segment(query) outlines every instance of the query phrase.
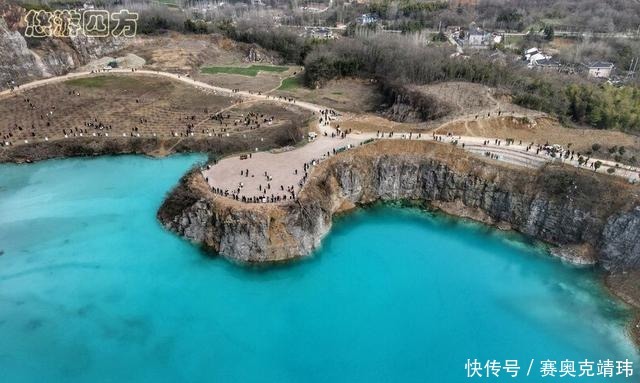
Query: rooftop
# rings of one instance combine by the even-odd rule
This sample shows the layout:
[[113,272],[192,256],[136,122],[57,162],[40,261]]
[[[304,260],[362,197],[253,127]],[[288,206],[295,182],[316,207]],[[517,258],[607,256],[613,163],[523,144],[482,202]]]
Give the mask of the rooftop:
[[561,65],[560,62],[551,58],[544,58],[546,59],[536,60],[535,63],[536,65],[541,66],[559,66]]
[[615,65],[613,63],[604,61],[596,61],[598,62],[594,62],[587,64],[587,67],[592,68],[611,68]]

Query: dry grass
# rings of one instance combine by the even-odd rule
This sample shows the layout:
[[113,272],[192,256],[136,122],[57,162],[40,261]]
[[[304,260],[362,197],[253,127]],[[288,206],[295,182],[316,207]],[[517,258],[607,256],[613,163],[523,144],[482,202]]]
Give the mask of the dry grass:
[[513,104],[509,95],[499,89],[493,88],[480,84],[465,82],[444,82],[420,86],[411,86],[411,88],[433,97],[439,101],[450,106],[453,110],[446,116],[430,123],[430,125],[443,123],[458,118],[464,117],[470,119],[474,119],[476,115],[479,117],[498,113],[522,115],[539,115],[541,113],[523,108]]
[[[147,76],[127,75],[110,75],[72,80],[65,83],[51,84],[23,92],[0,100],[0,136],[16,145],[29,141],[41,141],[46,137],[50,140],[64,138],[63,129],[69,137],[78,136],[82,133],[84,137],[107,134],[111,137],[132,136],[151,137],[155,135],[159,137],[186,136],[188,126],[192,126],[193,137],[201,137],[235,135],[248,130],[263,130],[267,135],[271,128],[286,126],[301,126],[309,118],[309,113],[293,106],[284,106],[270,102],[261,102],[237,104],[235,99],[196,89],[176,81]],[[273,124],[261,123],[259,129],[256,123],[245,124],[241,121],[250,112],[258,113],[257,120],[274,116]],[[223,122],[209,118],[223,109],[225,118]]]
[[465,82],[446,82],[420,86],[411,86],[409,88],[434,97],[442,102],[452,106],[453,110],[452,114],[465,114],[478,113],[485,110],[492,110],[498,107],[498,101],[494,98],[492,89],[484,85]]
[[312,89],[301,87],[285,91],[280,90],[275,92],[274,94],[292,97],[302,100],[322,105],[344,112],[358,113],[373,112],[377,110],[382,101],[382,97],[377,88],[376,84],[364,80],[352,79],[343,79],[341,80],[331,81],[323,87],[318,89]]
[[[294,76],[300,72],[302,68],[295,66],[286,67],[289,69],[282,71],[275,71],[264,70],[258,71],[256,75],[247,75],[251,72],[241,68],[262,67],[266,67],[268,63],[246,63],[237,61],[231,64],[217,65],[204,65],[195,73],[193,73],[193,77],[200,81],[214,85],[232,89],[239,89],[244,91],[259,92],[268,92],[277,89],[285,79]],[[229,73],[205,73],[208,67],[218,68],[221,67],[229,67]],[[272,68],[278,68],[283,67],[278,65]]]
[[209,36],[193,35],[185,35],[174,33],[158,36],[141,36],[131,40],[127,47],[120,51],[113,54],[113,56],[133,53],[145,59],[147,63],[146,67],[152,69],[166,71],[187,73],[210,61],[221,63],[231,63],[241,60],[241,53],[233,50],[225,50],[221,48],[218,39]]
[[231,89],[239,89],[243,91],[262,92],[268,92],[279,87],[283,79],[292,75],[294,69],[290,69],[282,73],[266,72],[260,72],[255,76],[248,76],[237,74],[223,74],[225,73],[213,74],[199,73],[193,76],[199,81],[213,85]]
[[396,122],[380,116],[371,114],[346,114],[340,121],[340,127],[343,129],[350,129],[354,132],[375,132],[379,131],[386,132],[425,132],[427,128],[425,123],[406,123]]
[[[277,88],[281,80],[292,75],[297,70],[293,68],[281,73],[273,73],[261,72],[256,77],[228,74],[211,74],[201,73],[201,68],[220,66],[237,67],[244,67],[252,65],[269,65],[278,63],[278,59],[270,55],[262,49],[248,44],[240,43],[218,35],[187,35],[171,32],[165,35],[157,36],[141,36],[131,40],[125,48],[112,54],[112,56],[123,56],[129,53],[135,54],[146,60],[145,68],[176,73],[190,74],[193,78],[210,84],[227,88],[264,92]],[[259,53],[263,61],[252,63],[245,62],[250,48]]]
[[[186,35],[174,32],[170,32],[164,35],[154,36],[140,36],[127,41],[127,46],[118,52],[113,53],[112,56],[122,56],[128,53],[133,53],[143,58],[147,61],[146,67],[155,70],[196,74],[202,66],[227,65],[248,65],[244,61],[247,56],[250,46],[247,44],[239,43],[219,35]],[[259,48],[255,48],[265,60],[255,64],[270,64],[278,61]]]
[[[540,113],[522,108],[512,104],[510,98],[495,89],[483,85],[464,82],[447,82],[420,86],[411,86],[412,90],[422,92],[436,98],[441,102],[451,105],[452,111],[444,117],[433,121],[417,122],[397,122],[378,115],[362,113],[366,111],[373,111],[380,108],[382,97],[377,91],[375,84],[361,84],[360,88],[351,83],[345,83],[341,86],[346,88],[345,97],[351,105],[353,109],[337,109],[354,112],[347,115],[341,123],[342,127],[356,131],[369,132],[383,131],[408,132],[426,132],[439,127],[452,121],[462,120],[487,119],[489,115],[494,116],[499,112],[503,114],[529,115],[534,116]],[[319,102],[325,101],[316,95],[314,101]],[[366,100],[366,104],[363,105],[361,100]],[[325,93],[331,91],[322,89]]]

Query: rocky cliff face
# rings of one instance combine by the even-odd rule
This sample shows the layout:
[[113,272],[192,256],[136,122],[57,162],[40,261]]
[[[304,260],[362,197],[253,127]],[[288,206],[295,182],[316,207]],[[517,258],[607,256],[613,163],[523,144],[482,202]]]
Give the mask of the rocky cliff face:
[[328,230],[323,213],[316,215],[318,220],[312,225],[300,224],[305,221],[299,205],[284,206],[268,205],[248,205],[212,194],[198,170],[194,170],[185,176],[164,202],[158,213],[158,217],[167,227],[193,242],[233,260],[251,263],[261,263],[281,261],[307,255],[318,245],[321,235],[314,239],[319,230]]
[[40,78],[64,74],[94,59],[100,58],[124,47],[127,39],[103,38],[92,38],[81,35],[76,37],[63,39],[53,38],[32,38],[30,46],[19,31],[24,28],[23,17],[25,13],[24,9],[13,6],[0,7],[0,89],[6,89],[11,81],[20,84]]
[[633,210],[611,216],[606,225],[602,234],[601,245],[601,249],[607,263],[613,267],[617,265],[621,265],[625,268],[640,269],[640,207],[635,207]]
[[26,41],[17,31],[10,31],[4,19],[0,19],[0,51],[3,53],[0,56],[0,89],[5,87],[9,81],[16,81],[16,79],[27,78],[38,76],[50,76],[40,58],[28,49]]
[[298,201],[287,205],[247,205],[213,195],[198,172],[189,174],[163,204],[158,215],[166,227],[231,259],[247,262],[279,261],[307,255],[318,246],[322,237],[329,231],[334,213],[376,201],[409,200],[423,201],[449,213],[512,229],[557,246],[564,256],[590,259],[609,269],[640,269],[640,201],[638,189],[616,178],[559,166],[550,166],[537,172],[507,167],[480,159],[448,145],[423,142],[386,142],[373,144],[333,157],[314,170]]

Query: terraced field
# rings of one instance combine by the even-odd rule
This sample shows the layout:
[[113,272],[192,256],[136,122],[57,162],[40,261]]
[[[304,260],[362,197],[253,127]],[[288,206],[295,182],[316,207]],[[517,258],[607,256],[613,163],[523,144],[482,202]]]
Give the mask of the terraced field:
[[310,115],[292,105],[288,106],[266,101],[243,102],[240,98],[234,98],[217,94],[211,90],[198,89],[169,79],[130,75],[121,76],[106,75],[102,76],[73,79],[62,83],[53,83],[4,98],[0,103],[0,135],[3,143],[20,144],[36,141],[75,137],[99,136],[120,137],[229,137],[248,131],[267,137],[276,128],[291,126],[303,126]]

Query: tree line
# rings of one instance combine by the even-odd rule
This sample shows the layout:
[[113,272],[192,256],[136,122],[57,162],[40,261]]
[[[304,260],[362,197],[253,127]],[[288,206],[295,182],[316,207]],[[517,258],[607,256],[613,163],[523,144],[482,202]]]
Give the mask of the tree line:
[[[601,129],[615,129],[640,134],[640,91],[636,86],[619,87],[591,82],[576,75],[534,71],[525,68],[519,63],[495,61],[488,55],[479,54],[469,57],[451,57],[451,49],[418,44],[398,35],[375,35],[369,38],[345,38],[315,47],[307,55],[305,61],[304,83],[311,88],[323,86],[329,80],[344,77],[359,77],[377,80],[392,103],[402,91],[410,100],[418,97],[399,84],[410,84],[421,85],[446,81],[467,81],[500,88],[509,92],[515,104],[532,109],[546,112],[556,116],[564,123],[587,125]],[[424,117],[437,117],[439,108],[433,107],[433,112],[427,107]],[[417,104],[424,106],[429,103],[418,100]]]

